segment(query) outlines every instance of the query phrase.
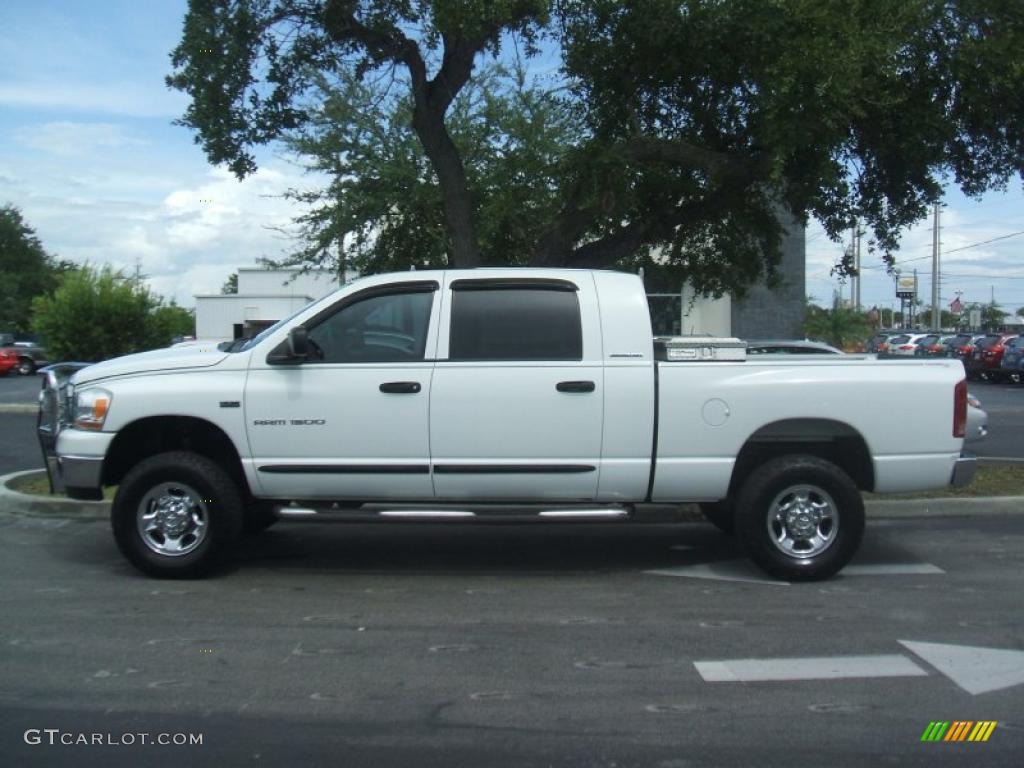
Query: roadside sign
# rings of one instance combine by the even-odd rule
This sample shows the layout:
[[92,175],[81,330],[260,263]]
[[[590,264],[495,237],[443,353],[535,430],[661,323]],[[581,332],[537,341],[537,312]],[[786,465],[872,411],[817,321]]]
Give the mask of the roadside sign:
[[917,290],[917,280],[916,275],[902,275],[897,278],[896,295],[899,298],[912,298],[916,296]]

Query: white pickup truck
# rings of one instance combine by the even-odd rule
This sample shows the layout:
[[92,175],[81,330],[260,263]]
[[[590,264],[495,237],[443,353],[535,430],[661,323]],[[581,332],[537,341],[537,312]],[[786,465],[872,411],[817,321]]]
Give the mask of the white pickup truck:
[[160,350],[121,357],[81,369],[66,382],[51,374],[41,396],[40,429],[56,481],[73,498],[99,498],[104,486],[119,486],[112,507],[112,529],[120,550],[139,569],[154,576],[195,577],[210,570],[240,535],[284,518],[499,519],[523,515],[546,521],[627,519],[638,504],[697,502],[715,525],[736,535],[750,558],[771,575],[792,580],[826,578],[841,569],[856,552],[865,526],[861,492],[916,492],[970,481],[976,460],[961,453],[967,410],[963,367],[959,360],[884,362],[855,357],[753,359],[710,341],[654,341],[642,282],[636,276],[605,271],[486,269],[388,274],[358,279],[248,340],[227,345]]

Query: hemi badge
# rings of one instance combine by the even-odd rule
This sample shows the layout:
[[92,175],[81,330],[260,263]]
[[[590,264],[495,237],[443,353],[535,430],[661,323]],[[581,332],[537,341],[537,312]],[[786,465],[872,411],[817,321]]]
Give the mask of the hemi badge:
[[220,401],[219,405],[222,408],[240,408],[240,401]]

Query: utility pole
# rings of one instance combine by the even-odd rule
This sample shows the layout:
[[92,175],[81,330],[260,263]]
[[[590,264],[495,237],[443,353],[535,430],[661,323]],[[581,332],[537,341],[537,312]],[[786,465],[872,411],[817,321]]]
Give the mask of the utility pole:
[[914,330],[915,312],[916,308],[915,306],[917,299],[916,287],[918,284],[918,276],[917,269],[915,266],[914,273],[914,279],[915,291],[910,300],[909,314],[910,318],[910,322],[907,327],[911,330]]
[[860,275],[861,261],[861,231],[859,228],[859,222],[855,220],[855,265],[854,263],[856,277],[855,290],[856,288],[854,306],[855,310],[859,312],[861,309],[861,279]]
[[940,217],[940,206],[936,202],[933,206],[933,251],[931,311],[931,330],[936,331],[941,330],[941,313],[939,284],[940,286],[940,247],[939,243]]
[[141,259],[138,257],[136,257],[134,271],[134,275],[133,280],[136,285],[140,284],[142,280],[149,276],[142,274],[141,267]]

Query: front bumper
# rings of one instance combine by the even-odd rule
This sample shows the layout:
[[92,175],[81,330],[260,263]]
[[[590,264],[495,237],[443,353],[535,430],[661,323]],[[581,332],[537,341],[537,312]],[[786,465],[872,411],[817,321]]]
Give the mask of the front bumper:
[[88,432],[67,428],[69,406],[66,386],[71,374],[89,364],[85,363],[61,363],[38,370],[42,378],[42,386],[39,398],[40,407],[37,418],[37,435],[52,491],[65,492],[70,498],[87,499],[98,499],[102,497],[102,486],[101,482],[103,459],[113,437],[112,433]]
[[967,452],[963,452],[959,458],[955,461],[951,477],[950,484],[955,487],[962,487],[969,484],[977,470],[978,464],[978,460],[976,456]]
[[56,461],[56,474],[58,479],[54,484],[60,483],[67,496],[74,499],[91,500],[102,500],[102,487],[101,482],[103,463],[103,457],[81,456],[68,455],[64,456],[58,455]]

